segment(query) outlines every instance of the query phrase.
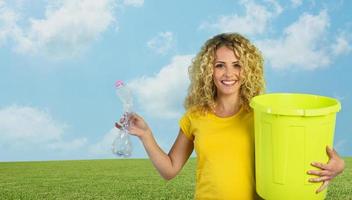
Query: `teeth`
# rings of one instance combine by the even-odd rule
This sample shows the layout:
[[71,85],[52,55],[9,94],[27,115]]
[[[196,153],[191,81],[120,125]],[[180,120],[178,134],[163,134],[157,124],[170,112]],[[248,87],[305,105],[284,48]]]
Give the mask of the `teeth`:
[[224,84],[227,85],[231,85],[237,82],[235,81],[220,81]]

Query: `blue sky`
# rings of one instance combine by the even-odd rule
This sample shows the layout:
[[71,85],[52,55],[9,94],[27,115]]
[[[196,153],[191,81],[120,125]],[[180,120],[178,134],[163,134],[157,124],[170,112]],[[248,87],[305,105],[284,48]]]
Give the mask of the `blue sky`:
[[[168,152],[178,132],[178,120],[184,111],[182,106],[188,84],[187,69],[193,56],[197,53],[204,42],[213,35],[223,32],[240,32],[252,40],[264,54],[267,92],[290,92],[309,93],[334,97],[341,101],[342,109],[337,116],[334,146],[342,156],[352,156],[352,100],[351,80],[352,28],[351,1],[304,1],[300,0],[282,1],[269,0],[261,1],[194,1],[90,0],[0,0],[0,161],[87,159],[114,158],[110,149],[113,138],[112,130],[114,123],[122,113],[122,107],[115,93],[113,85],[116,79],[123,79],[133,88],[134,98],[134,109],[146,119],[152,129],[156,139],[164,151]],[[133,158],[147,157],[140,141],[136,137],[131,137],[134,147]]]

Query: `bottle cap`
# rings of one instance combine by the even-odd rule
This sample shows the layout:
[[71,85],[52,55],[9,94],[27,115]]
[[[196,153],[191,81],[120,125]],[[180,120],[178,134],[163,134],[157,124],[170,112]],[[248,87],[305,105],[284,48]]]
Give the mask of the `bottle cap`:
[[123,85],[124,87],[124,82],[121,80],[117,80],[115,83],[115,87],[118,88],[122,87]]

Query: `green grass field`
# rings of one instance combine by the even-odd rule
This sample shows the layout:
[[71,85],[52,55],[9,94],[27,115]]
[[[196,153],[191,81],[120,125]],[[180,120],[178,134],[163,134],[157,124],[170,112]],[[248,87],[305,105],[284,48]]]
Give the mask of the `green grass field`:
[[[195,165],[196,161],[193,157],[187,163],[180,174],[169,182],[162,179],[154,168],[149,160],[145,159],[102,160],[66,161],[24,162],[0,162],[0,199],[123,199],[183,199],[193,199],[193,192],[195,184]],[[343,200],[352,199],[352,158],[345,158],[346,164],[346,168],[343,174],[338,177],[330,184],[328,192],[328,199],[333,200]]]

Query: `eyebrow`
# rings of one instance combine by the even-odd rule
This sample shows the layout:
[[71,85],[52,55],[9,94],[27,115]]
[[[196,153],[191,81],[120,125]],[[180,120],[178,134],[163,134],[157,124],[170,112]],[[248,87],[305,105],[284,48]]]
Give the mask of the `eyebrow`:
[[[225,62],[221,61],[217,61],[214,63],[221,63],[225,64]],[[239,64],[239,61],[234,61],[236,62],[232,62],[232,64]]]

